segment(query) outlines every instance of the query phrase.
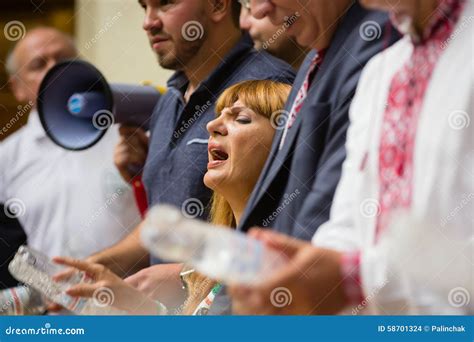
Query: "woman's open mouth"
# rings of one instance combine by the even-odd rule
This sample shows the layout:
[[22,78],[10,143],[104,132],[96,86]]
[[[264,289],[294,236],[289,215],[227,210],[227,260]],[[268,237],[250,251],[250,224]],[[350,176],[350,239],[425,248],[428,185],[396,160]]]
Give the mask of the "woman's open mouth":
[[209,152],[209,156],[208,169],[211,169],[219,166],[225,163],[227,160],[229,156],[223,149],[217,146],[210,145],[208,150]]

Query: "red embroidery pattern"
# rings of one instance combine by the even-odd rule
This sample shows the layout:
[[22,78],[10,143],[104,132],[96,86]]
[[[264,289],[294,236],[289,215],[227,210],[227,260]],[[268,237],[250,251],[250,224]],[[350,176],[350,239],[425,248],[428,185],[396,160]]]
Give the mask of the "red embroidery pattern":
[[465,0],[440,0],[439,6],[431,19],[430,24],[419,42],[414,44],[414,50],[412,56],[408,62],[394,77],[391,84],[381,130],[381,138],[379,154],[380,212],[377,223],[377,237],[388,224],[390,214],[396,208],[410,208],[413,193],[413,155],[419,114],[423,105],[423,100],[434,69],[443,51],[443,47],[453,31],[456,23],[460,16]]

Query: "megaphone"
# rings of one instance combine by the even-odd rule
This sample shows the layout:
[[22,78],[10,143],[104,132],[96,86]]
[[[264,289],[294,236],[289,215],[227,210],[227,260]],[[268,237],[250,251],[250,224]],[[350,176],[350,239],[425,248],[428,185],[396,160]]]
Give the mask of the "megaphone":
[[38,114],[43,127],[50,139],[58,145],[69,150],[83,150],[89,148],[98,142],[113,123],[120,123],[138,126],[148,130],[150,118],[163,90],[147,85],[115,84],[109,84],[100,71],[88,62],[76,60],[60,62],[50,69],[41,83],[37,103]]

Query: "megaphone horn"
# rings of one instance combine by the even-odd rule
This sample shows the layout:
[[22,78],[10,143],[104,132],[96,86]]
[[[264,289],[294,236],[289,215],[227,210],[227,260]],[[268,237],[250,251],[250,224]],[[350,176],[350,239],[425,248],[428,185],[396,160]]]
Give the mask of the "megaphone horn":
[[114,123],[120,123],[138,126],[148,130],[149,119],[160,97],[160,90],[149,85],[115,84],[109,84],[99,70],[89,63],[84,61],[67,61],[56,64],[46,75],[40,86],[37,103],[38,113],[42,124],[47,134],[57,145],[70,150],[84,150],[96,144],[103,136],[108,128]]

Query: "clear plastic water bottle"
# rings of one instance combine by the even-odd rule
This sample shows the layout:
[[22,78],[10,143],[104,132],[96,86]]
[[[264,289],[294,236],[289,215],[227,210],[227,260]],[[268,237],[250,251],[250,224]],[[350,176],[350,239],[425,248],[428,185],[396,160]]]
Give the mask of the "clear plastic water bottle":
[[224,283],[239,284],[257,284],[262,281],[279,267],[286,263],[286,258],[280,253],[265,246],[262,242],[227,227],[216,226],[199,220],[195,220],[184,217],[178,209],[165,205],[159,205],[150,209],[141,232],[141,239],[143,244],[151,253],[160,258],[171,261],[186,263],[205,275]]
[[40,292],[37,291],[27,286],[23,285],[0,291],[0,316],[13,315],[42,315],[46,310],[46,305]]
[[64,292],[71,286],[84,282],[90,281],[84,272],[77,272],[65,282],[56,282],[51,278],[65,268],[54,263],[45,255],[37,251],[25,246],[21,246],[16,253],[8,268],[11,274],[18,280],[37,290],[50,300],[61,305],[66,309],[80,315],[107,315],[124,314],[124,312],[118,310],[101,301],[102,300],[74,297],[69,296]]

